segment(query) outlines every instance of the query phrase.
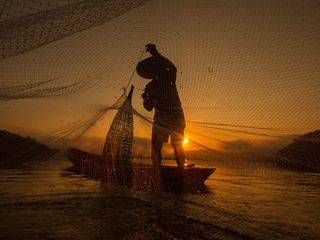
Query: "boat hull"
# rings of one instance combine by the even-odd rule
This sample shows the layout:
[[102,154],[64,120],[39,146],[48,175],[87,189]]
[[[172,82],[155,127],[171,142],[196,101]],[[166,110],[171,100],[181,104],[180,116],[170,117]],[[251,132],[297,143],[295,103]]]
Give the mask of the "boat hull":
[[[146,191],[153,191],[154,179],[153,169],[151,164],[138,163],[133,161],[127,166],[130,166],[121,170],[125,172],[126,178],[119,181],[116,176],[118,176],[117,170],[113,169],[110,170],[110,166],[107,166],[106,162],[102,160],[101,156],[86,152],[74,148],[67,151],[67,157],[73,164],[76,171],[91,178],[100,179],[103,184],[116,185],[125,185]],[[161,173],[162,187],[164,191],[173,192],[209,192],[205,185],[205,182],[215,170],[215,168],[186,167],[183,169],[173,166],[161,166]]]
[[170,192],[177,192],[181,191],[186,192],[207,192],[208,190],[204,182],[211,176],[216,169],[212,168],[186,167],[182,170],[177,167],[169,166],[162,166],[161,171],[162,185],[164,190]]

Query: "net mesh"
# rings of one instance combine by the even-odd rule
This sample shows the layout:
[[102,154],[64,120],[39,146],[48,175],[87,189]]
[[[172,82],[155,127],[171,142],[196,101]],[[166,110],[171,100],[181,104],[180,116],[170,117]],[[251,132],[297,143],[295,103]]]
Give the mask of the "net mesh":
[[[145,59],[149,54],[139,50],[149,42],[156,43],[160,51],[177,66],[176,86],[180,96],[186,119],[185,137],[189,138],[184,145],[187,159],[199,165],[214,167],[223,164],[235,165],[242,169],[249,162],[257,168],[272,158],[284,159],[288,166],[314,165],[319,154],[319,149],[312,153],[312,163],[301,163],[301,154],[292,154],[292,149],[279,150],[288,145],[299,135],[319,129],[319,109],[320,93],[318,61],[319,51],[317,34],[319,27],[319,5],[315,2],[280,2],[271,4],[251,2],[240,4],[235,2],[223,3],[211,1],[158,1],[136,0],[129,1],[75,0],[54,1],[34,0],[18,1],[14,0],[0,2],[0,75],[0,121],[3,128],[26,135],[36,136],[44,143],[58,148],[75,147],[84,152],[72,152],[100,164],[83,166],[83,171],[100,177],[103,182],[124,185],[129,181],[145,189],[151,189],[152,180],[148,180],[151,171],[145,164],[151,165],[151,133],[154,112],[147,112],[143,107],[141,97],[149,80],[142,80],[135,75],[132,80],[135,90],[132,100],[133,110],[124,97],[119,97],[121,87],[126,86],[141,53]],[[17,150],[2,156],[1,167],[24,158],[20,156],[35,156],[48,151],[35,142],[25,145],[17,146]],[[171,145],[166,143],[163,147],[163,163],[173,166],[177,165]],[[313,143],[304,139],[298,141],[303,153],[312,145],[318,146],[316,136]],[[115,165],[124,159],[133,170],[129,175]],[[109,175],[103,175],[108,169],[112,171]],[[136,166],[130,166],[131,162],[135,162]]]
[[[21,54],[49,43],[71,35],[78,32],[104,23],[146,2],[146,0],[125,1],[125,0],[116,1],[94,0],[81,0],[77,1],[66,1],[58,3],[54,6],[51,2],[38,1],[39,6],[44,5],[43,9],[35,7],[36,3],[32,1],[27,4],[20,4],[19,2],[3,1],[1,20],[0,27],[2,29],[0,37],[0,58],[5,58]],[[15,16],[17,10],[20,16]]]

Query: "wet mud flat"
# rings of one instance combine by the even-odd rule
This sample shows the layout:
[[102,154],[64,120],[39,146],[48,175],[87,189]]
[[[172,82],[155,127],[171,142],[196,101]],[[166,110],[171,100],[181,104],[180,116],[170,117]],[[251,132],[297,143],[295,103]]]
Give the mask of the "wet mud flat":
[[1,239],[251,239],[231,231],[222,229],[216,226],[170,212],[170,211],[154,205],[150,203],[133,197],[111,196],[80,196],[68,198],[56,198],[45,200],[39,200],[5,203],[0,203],[0,225]]

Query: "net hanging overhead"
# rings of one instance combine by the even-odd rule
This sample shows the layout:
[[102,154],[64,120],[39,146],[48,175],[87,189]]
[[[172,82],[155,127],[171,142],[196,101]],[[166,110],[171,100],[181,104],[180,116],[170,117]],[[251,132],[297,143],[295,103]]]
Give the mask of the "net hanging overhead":
[[[17,17],[5,20],[0,22],[0,59],[11,57],[23,53],[68,36],[80,31],[96,26],[123,14],[134,8],[139,6],[148,1],[149,0],[119,0],[115,1],[109,0],[86,0],[82,1],[78,0],[77,2],[71,4],[67,4],[63,6],[58,6],[54,8],[47,3],[47,5],[52,8],[32,13]],[[3,14],[10,9],[9,5],[14,5],[14,3],[5,3],[0,4],[3,10]]]
[[29,83],[21,85],[9,86],[0,87],[0,102],[2,102],[20,99],[35,98],[41,98],[48,97],[65,95],[73,93],[82,89],[87,86],[88,86],[89,82],[87,81],[71,83],[66,85],[61,78],[54,78],[47,80],[33,83]]

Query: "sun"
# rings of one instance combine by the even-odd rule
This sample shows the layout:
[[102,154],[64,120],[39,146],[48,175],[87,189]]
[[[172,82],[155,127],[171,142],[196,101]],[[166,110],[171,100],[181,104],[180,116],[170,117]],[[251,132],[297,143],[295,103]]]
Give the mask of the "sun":
[[185,137],[183,143],[186,144],[190,143],[189,142],[189,140],[186,136],[186,139]]

